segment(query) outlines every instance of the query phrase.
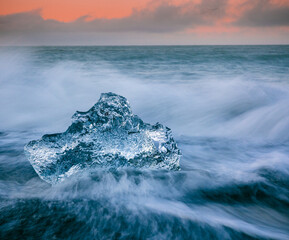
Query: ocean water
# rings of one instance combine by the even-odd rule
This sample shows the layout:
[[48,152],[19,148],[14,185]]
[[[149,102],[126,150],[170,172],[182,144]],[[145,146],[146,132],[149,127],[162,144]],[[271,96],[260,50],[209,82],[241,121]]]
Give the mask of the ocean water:
[[[289,46],[117,46],[109,47],[0,47],[0,239],[239,239],[289,239]],[[125,169],[114,172],[106,170],[97,170],[69,179],[52,187],[40,179],[24,155],[23,148],[26,143],[45,134],[65,131],[71,122],[71,117],[76,110],[85,111],[95,104],[102,92],[113,92],[125,96],[129,101],[134,112],[145,121],[153,124],[159,122],[171,128],[175,139],[182,152],[181,171],[157,171]]]

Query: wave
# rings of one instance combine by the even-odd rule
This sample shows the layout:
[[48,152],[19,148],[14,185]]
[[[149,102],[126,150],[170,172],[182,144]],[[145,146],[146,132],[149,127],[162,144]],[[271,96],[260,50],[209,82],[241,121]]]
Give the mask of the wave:
[[[101,171],[92,172],[86,175],[79,176],[58,185],[51,187],[35,176],[20,187],[17,183],[6,185],[8,196],[1,195],[0,218],[0,233],[12,238],[16,236],[33,237],[42,236],[60,238],[77,239],[81,238],[88,239],[92,237],[100,239],[104,236],[121,239],[131,238],[144,239],[184,239],[184,236],[190,239],[286,239],[288,232],[288,197],[283,203],[280,199],[282,187],[273,191],[270,183],[262,182],[249,183],[245,185],[236,182],[229,185],[215,186],[214,182],[219,180],[203,176],[208,179],[202,184],[191,183],[202,180],[198,172],[186,172],[171,174],[165,171],[146,171],[125,170],[117,172]],[[204,185],[208,182],[212,183],[210,187]],[[288,196],[285,191],[283,196]]]
[[109,63],[101,60],[92,65],[87,66],[85,62],[71,61],[58,61],[48,64],[37,61],[31,52],[20,53],[16,52],[1,53],[0,60],[1,80],[0,100],[2,104],[2,113],[0,117],[1,129],[29,129],[52,132],[65,130],[69,123],[71,115],[77,110],[86,110],[98,100],[101,92],[111,91],[125,96],[130,102],[134,111],[146,121],[153,123],[159,121],[171,127],[176,135],[199,136],[211,136],[237,138],[250,138],[254,140],[285,141],[289,139],[287,132],[289,125],[289,111],[288,107],[289,95],[288,85],[283,82],[273,82],[269,83],[254,81],[254,74],[252,79],[237,77],[232,74],[232,80],[207,78],[183,82],[181,74],[176,81],[165,81],[157,78],[157,72],[155,79],[148,80],[140,75],[125,74],[125,70],[121,72]]
[[[121,64],[119,68],[113,63],[100,58],[92,62],[77,59],[68,61],[48,51],[49,57],[43,59],[34,48],[25,49],[20,48],[0,52],[0,98],[1,106],[0,123],[0,239],[31,238],[64,239],[100,239],[104,236],[113,239],[287,239],[289,231],[288,226],[289,186],[287,181],[289,174],[289,140],[288,136],[289,118],[289,90],[287,82],[277,80],[266,82],[255,79],[254,73],[249,72],[244,76],[236,76],[233,71],[225,74],[230,78],[206,76],[196,79],[188,79],[184,71],[166,79],[157,72],[157,68],[152,69],[151,79],[143,76],[139,70],[137,75],[128,64]],[[181,171],[177,172],[124,169],[117,171],[101,170],[88,172],[72,177],[67,181],[51,186],[40,179],[24,156],[23,146],[32,139],[37,139],[45,133],[63,132],[69,126],[72,114],[77,110],[86,111],[98,100],[101,92],[115,92],[124,96],[130,101],[134,113],[138,114],[145,122],[154,123],[158,121],[170,127],[183,155],[181,161]]]

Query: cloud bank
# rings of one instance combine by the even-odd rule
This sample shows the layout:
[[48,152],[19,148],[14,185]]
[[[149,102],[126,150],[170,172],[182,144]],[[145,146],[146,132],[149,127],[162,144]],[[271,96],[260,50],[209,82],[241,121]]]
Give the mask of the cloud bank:
[[[41,16],[41,9],[28,12],[13,14],[4,16],[0,16],[0,32],[23,31],[27,31],[31,32],[38,31],[62,31],[77,32],[84,31],[88,32],[92,31],[103,32],[129,31],[146,32],[172,32],[179,31],[196,26],[212,24],[214,20],[218,18],[225,9],[220,7],[220,3],[225,4],[225,0],[218,1],[214,0],[212,1],[206,0],[198,4],[193,4],[192,2],[180,5],[172,5],[164,2],[153,9],[148,8],[140,10],[134,10],[130,16],[128,17],[112,19],[95,19],[88,21],[87,19],[91,16],[83,16],[72,22],[66,23],[53,20],[44,20]],[[209,4],[204,4],[209,1]]]
[[[153,7],[149,7],[139,10],[134,10],[131,15],[127,17],[110,19],[100,18],[89,20],[90,16],[83,16],[71,22],[62,22],[50,19],[45,20],[41,15],[41,9],[37,10],[0,16],[0,44],[8,45],[19,44],[35,44],[39,45],[44,39],[46,44],[53,43],[65,44],[68,43],[75,44],[84,42],[82,40],[88,37],[93,37],[88,44],[106,44],[108,39],[113,44],[123,43],[116,39],[123,39],[123,41],[143,38],[147,41],[135,41],[145,44],[149,39],[164,40],[159,43],[166,42],[166,38],[171,38],[172,44],[176,38],[185,40],[186,37],[198,39],[202,42],[198,32],[201,28],[214,29],[223,29],[226,34],[222,33],[224,37],[233,37],[238,35],[248,28],[255,28],[260,35],[260,28],[268,27],[273,28],[284,27],[279,31],[273,30],[271,34],[277,34],[278,39],[289,43],[288,35],[289,21],[289,5],[275,4],[268,0],[257,0],[240,2],[240,6],[245,10],[238,16],[230,12],[230,6],[231,2],[228,0],[203,0],[198,3],[191,1],[182,4],[176,5],[161,1]],[[234,29],[230,36],[228,34],[233,27]],[[128,41],[129,44],[133,44],[133,42]],[[112,36],[116,41],[112,41]]]
[[255,0],[246,3],[252,5],[252,7],[247,10],[235,23],[235,24],[240,26],[259,27],[268,27],[289,26],[289,5],[275,5],[271,2],[267,0]]

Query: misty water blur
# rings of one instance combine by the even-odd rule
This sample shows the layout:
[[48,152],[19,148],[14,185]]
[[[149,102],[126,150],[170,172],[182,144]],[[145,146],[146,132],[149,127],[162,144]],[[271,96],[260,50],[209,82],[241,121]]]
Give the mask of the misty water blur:
[[[18,236],[75,239],[107,238],[124,239],[130,238],[153,239],[288,239],[289,227],[289,153],[289,84],[288,80],[289,60],[289,46],[189,46],[145,47],[60,47],[0,48],[0,100],[1,104],[0,125],[0,236],[12,239]],[[114,172],[101,170],[74,177],[63,183],[52,187],[40,180],[23,154],[23,146],[29,141],[40,137],[44,134],[65,131],[70,124],[70,118],[76,110],[87,111],[98,99],[101,93],[110,91],[125,96],[130,102],[134,113],[149,123],[161,122],[171,128],[183,155],[180,172],[124,170]]]

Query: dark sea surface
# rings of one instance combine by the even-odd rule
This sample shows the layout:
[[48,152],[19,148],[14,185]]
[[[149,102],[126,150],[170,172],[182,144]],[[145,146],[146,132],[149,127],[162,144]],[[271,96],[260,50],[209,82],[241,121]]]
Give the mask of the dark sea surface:
[[[0,239],[197,239],[289,239],[289,46],[122,46],[114,47],[0,47]],[[153,124],[159,122],[171,128],[182,154],[180,171],[159,171],[124,169],[118,171],[100,170],[92,171],[52,186],[40,179],[24,155],[23,146],[32,140],[40,138],[44,134],[65,131],[71,122],[71,117],[76,110],[85,111],[95,104],[102,92],[113,92],[125,96],[129,101],[134,112],[145,121]]]

